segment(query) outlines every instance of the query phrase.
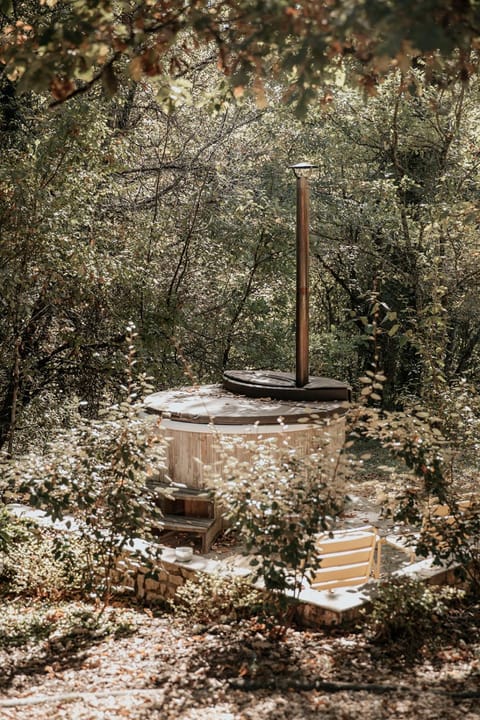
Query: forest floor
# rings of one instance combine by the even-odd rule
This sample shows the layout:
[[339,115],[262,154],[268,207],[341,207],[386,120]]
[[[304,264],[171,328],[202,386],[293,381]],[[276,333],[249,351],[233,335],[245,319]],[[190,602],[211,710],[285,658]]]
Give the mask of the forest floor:
[[365,635],[361,628],[327,628],[315,632],[289,628],[283,634],[254,620],[205,627],[165,614],[157,614],[140,609],[110,608],[96,621],[93,607],[77,604],[62,604],[50,607],[37,603],[26,604],[18,601],[3,602],[0,660],[0,719],[7,720],[106,720],[121,718],[132,720],[309,720],[321,716],[326,719],[401,718],[408,720],[472,720],[480,718],[480,609],[478,605],[451,616],[439,635],[426,643],[416,642],[414,632],[407,647],[403,641],[381,644]]
[[[383,638],[374,635],[365,616],[348,626],[325,627],[314,631],[268,624],[257,619],[226,623],[200,624],[194,617],[184,618],[170,612],[121,605],[107,607],[99,617],[99,608],[84,603],[0,598],[0,720],[277,720],[309,720],[320,716],[326,720],[368,719],[437,720],[480,720],[480,602],[454,604],[447,614],[429,620],[424,633],[413,616],[392,635]],[[365,471],[359,495],[366,503],[355,510],[361,521],[378,489],[378,477]],[[220,543],[219,554],[229,550]]]

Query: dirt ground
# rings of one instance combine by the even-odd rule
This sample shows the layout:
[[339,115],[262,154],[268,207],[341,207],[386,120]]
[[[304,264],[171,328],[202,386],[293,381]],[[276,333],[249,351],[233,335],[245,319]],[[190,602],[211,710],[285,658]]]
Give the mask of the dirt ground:
[[[122,606],[107,608],[99,620],[95,606],[0,599],[0,720],[298,720],[351,720],[366,716],[372,720],[480,720],[480,604],[460,608],[425,641],[414,633],[383,644],[365,632],[366,620],[360,619],[356,626],[323,628],[314,632],[292,627],[283,631],[254,619],[228,624],[200,624],[193,618],[179,618],[176,614]],[[369,490],[367,477],[364,499],[356,498],[344,519],[349,523],[372,522],[377,511],[374,501],[377,484],[373,479]],[[218,558],[233,551],[234,540],[226,538],[213,546],[211,556]],[[185,544],[188,539],[171,537],[168,543]]]
[[[433,647],[421,646],[409,658],[393,646],[379,646],[358,629],[332,628],[314,632],[290,628],[283,635],[255,620],[205,626],[140,609],[109,608],[99,624],[88,624],[89,608],[68,605],[50,608],[35,625],[36,638],[23,641],[21,633],[4,640],[0,654],[0,719],[7,720],[106,720],[121,718],[132,720],[308,720],[315,718],[403,718],[407,720],[472,720],[480,718],[480,612],[457,619],[450,638]],[[23,610],[25,621],[39,611],[34,605],[21,605],[4,603],[2,611],[17,612]],[[77,623],[71,619],[77,613]]]

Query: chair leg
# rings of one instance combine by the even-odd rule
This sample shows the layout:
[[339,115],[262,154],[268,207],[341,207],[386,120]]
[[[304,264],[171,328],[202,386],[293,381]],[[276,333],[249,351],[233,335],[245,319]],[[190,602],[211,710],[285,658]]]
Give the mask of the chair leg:
[[380,575],[381,564],[382,546],[383,542],[384,542],[383,538],[379,538],[376,544],[374,564],[373,567],[374,570],[373,575],[374,579],[378,579]]

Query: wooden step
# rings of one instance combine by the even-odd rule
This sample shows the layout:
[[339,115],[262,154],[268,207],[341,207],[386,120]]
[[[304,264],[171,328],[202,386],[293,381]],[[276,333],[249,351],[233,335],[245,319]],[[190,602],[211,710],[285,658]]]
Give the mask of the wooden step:
[[182,485],[173,485],[161,481],[149,480],[147,484],[148,488],[154,490],[158,490],[166,496],[171,496],[178,499],[189,499],[203,501],[213,501],[213,495],[210,490],[192,488]]
[[194,517],[188,516],[166,514],[159,523],[167,529],[188,532],[197,532],[202,533],[207,531],[215,522],[215,518]]
[[202,546],[202,552],[208,552],[212,543],[221,530],[222,526],[222,521],[220,517],[208,518],[166,514],[159,524],[162,529],[195,534],[201,536]]

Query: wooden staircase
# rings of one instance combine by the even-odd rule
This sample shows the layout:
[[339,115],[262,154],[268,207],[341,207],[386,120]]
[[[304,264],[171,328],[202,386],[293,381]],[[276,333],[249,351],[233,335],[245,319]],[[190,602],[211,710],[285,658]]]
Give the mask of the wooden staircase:
[[158,493],[158,504],[162,511],[163,518],[158,529],[195,534],[201,538],[201,553],[207,553],[215,539],[222,529],[222,519],[217,509],[214,497],[208,490],[190,488],[183,485],[170,484],[160,481],[149,481],[149,487]]

